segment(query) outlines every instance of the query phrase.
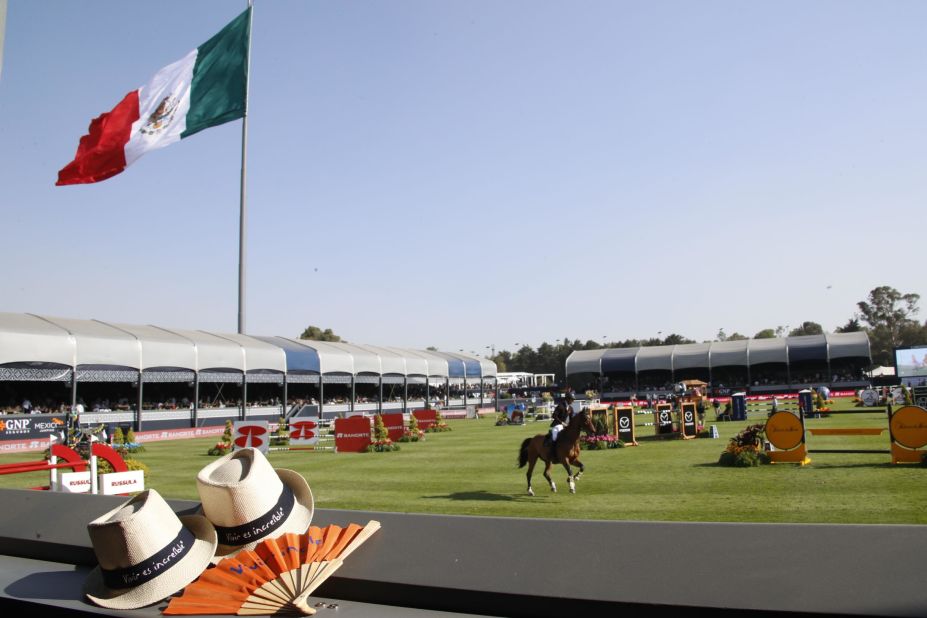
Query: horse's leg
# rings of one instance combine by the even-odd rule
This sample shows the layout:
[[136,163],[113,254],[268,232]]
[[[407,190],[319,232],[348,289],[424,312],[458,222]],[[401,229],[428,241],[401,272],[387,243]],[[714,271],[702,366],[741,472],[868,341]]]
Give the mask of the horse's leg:
[[532,488],[531,483],[531,479],[534,468],[537,460],[537,456],[533,454],[529,454],[529,461],[526,475],[527,481],[527,492],[530,497],[535,495]]
[[572,461],[573,464],[577,466],[580,470],[574,475],[573,479],[578,481],[584,472],[584,466],[582,462],[578,458],[574,458]]
[[574,479],[570,465],[568,456],[563,459],[563,465],[567,472],[567,478],[570,489],[570,493],[575,493],[575,484]]
[[545,466],[543,474],[550,486],[552,492],[556,492],[557,490],[555,483],[550,475],[550,471],[552,466],[552,462],[545,459]]

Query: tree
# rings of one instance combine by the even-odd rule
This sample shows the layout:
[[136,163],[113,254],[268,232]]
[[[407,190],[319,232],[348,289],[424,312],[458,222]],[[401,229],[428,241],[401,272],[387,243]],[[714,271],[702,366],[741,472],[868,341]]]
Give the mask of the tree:
[[341,337],[334,334],[330,328],[323,331],[317,326],[309,325],[299,337],[301,339],[319,341],[339,342],[342,341]]
[[802,323],[799,327],[795,328],[790,331],[789,336],[820,335],[824,333],[823,328],[820,324],[811,321],[807,321]]
[[735,331],[735,332],[730,335],[726,334],[723,328],[721,328],[716,336],[716,340],[721,342],[726,341],[734,341],[743,340],[747,339],[747,337]]
[[859,321],[856,317],[855,317],[849,319],[845,325],[836,328],[835,331],[837,333],[843,333],[858,332],[863,330],[863,328]]
[[913,345],[908,337],[918,340],[923,329],[912,317],[918,313],[919,295],[914,293],[903,294],[889,286],[880,286],[870,291],[868,299],[857,303],[861,320],[867,325],[873,362],[882,365],[889,365],[893,363],[893,348],[904,345]]
[[756,339],[761,339],[774,338],[777,336],[775,330],[771,328],[767,328],[760,331],[755,334],[753,338]]
[[491,359],[495,364],[498,372],[508,372],[507,368],[508,364],[506,358],[506,357],[510,357],[510,353],[506,352],[501,352]]

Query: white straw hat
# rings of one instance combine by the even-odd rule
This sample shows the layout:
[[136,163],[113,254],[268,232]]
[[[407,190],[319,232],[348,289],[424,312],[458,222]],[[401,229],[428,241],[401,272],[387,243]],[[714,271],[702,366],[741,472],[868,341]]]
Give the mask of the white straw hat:
[[99,565],[85,579],[84,592],[90,600],[103,607],[114,609],[134,609],[155,603],[177,592],[194,580],[209,566],[217,544],[216,530],[204,516],[196,515],[179,517],[154,489],[148,489],[88,524],[88,531]]
[[307,481],[296,471],[284,469],[274,469],[264,455],[257,449],[245,448],[226,455],[203,468],[197,475],[197,486],[204,514],[216,528],[218,539],[215,561],[244,549],[252,549],[263,539],[276,537],[288,532],[304,534],[310,525],[314,511],[313,497]]

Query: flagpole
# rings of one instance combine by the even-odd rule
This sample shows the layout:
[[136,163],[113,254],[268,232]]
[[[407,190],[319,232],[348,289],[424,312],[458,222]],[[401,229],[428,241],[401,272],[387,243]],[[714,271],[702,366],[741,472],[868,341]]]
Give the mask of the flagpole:
[[249,19],[247,53],[247,67],[245,83],[245,110],[242,121],[242,141],[240,191],[239,251],[238,294],[238,334],[245,334],[246,313],[245,308],[246,260],[246,222],[247,218],[246,197],[247,142],[248,111],[249,97],[251,37],[253,18],[253,0],[248,0],[248,6],[251,10],[249,14]]

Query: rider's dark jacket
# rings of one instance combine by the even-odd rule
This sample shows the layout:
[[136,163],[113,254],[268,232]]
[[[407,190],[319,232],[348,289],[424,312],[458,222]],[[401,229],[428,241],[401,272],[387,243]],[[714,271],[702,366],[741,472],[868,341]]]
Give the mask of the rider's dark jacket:
[[560,401],[552,414],[552,418],[550,426],[552,427],[558,424],[566,425],[568,423],[571,409],[569,404],[564,401]]

